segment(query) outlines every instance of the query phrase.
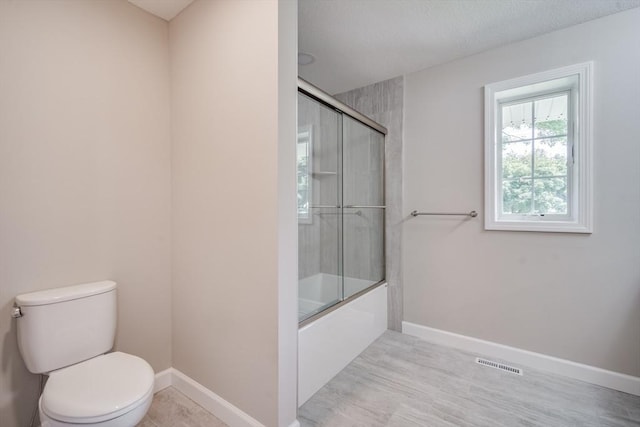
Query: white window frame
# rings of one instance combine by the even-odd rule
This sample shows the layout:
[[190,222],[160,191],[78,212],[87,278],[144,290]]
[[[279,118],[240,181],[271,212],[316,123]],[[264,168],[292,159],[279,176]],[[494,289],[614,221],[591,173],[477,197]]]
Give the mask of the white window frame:
[[[485,85],[485,230],[492,230],[587,233],[593,233],[592,182],[593,178],[592,151],[592,100],[593,62],[587,62]],[[501,163],[502,155],[500,104],[521,99],[525,100],[546,94],[564,92],[570,92],[569,112],[572,116],[573,125],[568,129],[573,145],[569,150],[571,164],[568,170],[568,215],[501,215],[502,191]]]

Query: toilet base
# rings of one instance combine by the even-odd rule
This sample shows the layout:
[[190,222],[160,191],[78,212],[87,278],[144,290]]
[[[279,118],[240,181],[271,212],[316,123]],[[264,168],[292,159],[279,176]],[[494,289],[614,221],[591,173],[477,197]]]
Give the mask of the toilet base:
[[108,420],[95,423],[69,423],[63,422],[49,418],[41,409],[41,398],[38,405],[41,427],[80,427],[84,426],[99,427],[134,427],[142,420],[150,407],[153,399],[153,393],[151,392],[144,400],[141,404],[134,408],[130,411],[118,417]]

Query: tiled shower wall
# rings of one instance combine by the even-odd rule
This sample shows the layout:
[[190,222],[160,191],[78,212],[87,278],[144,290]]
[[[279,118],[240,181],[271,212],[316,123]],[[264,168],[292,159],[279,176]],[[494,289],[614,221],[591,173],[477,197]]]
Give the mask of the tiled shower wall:
[[[379,206],[383,204],[384,188],[383,181],[384,135],[347,116],[343,117],[343,205],[372,206]],[[383,242],[384,236],[383,223],[385,214],[383,209],[369,208],[345,208],[343,220],[343,269],[345,277],[359,279],[374,283],[384,278],[384,261]],[[345,286],[345,298],[351,296],[356,289],[349,289]]]
[[386,127],[388,131],[385,146],[385,163],[386,223],[385,237],[386,241],[386,276],[389,287],[388,300],[389,328],[400,332],[403,315],[403,290],[401,268],[401,239],[402,207],[402,136],[403,114],[403,95],[404,77],[398,77],[340,94],[334,95],[337,99]]

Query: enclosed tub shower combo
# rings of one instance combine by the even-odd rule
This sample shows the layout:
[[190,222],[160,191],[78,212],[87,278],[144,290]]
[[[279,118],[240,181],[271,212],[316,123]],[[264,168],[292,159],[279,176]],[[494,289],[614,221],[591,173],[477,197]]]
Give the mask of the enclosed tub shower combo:
[[384,180],[385,128],[299,78],[298,113],[297,165],[299,303],[298,310],[300,324],[299,387],[299,405],[305,401],[385,330],[387,325],[384,241],[385,207]]

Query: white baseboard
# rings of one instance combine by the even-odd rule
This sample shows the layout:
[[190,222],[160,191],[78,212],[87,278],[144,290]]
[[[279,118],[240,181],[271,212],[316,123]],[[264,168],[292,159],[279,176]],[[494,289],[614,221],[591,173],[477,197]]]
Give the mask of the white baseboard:
[[[167,387],[172,386],[231,427],[264,427],[264,425],[218,395],[176,369],[170,368],[156,374],[156,381],[154,389],[154,393]],[[295,420],[289,427],[300,427],[299,421]]]
[[515,364],[519,364],[541,370],[613,389],[631,394],[640,396],[640,377],[623,374],[567,360],[483,340],[403,321],[402,326],[402,333],[418,337],[430,342],[504,360]]
[[172,386],[181,392],[230,426],[247,427],[262,427],[262,424],[244,412],[194,380],[177,370],[173,369],[172,382]]
[[154,394],[172,385],[172,368],[168,368],[160,372],[158,372],[155,376],[154,391],[153,389]]

